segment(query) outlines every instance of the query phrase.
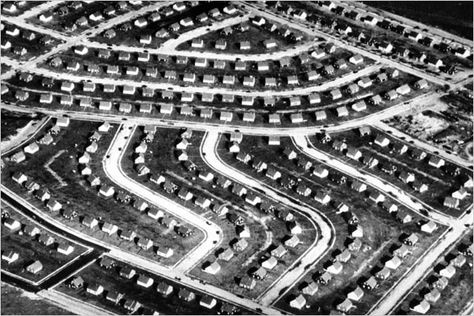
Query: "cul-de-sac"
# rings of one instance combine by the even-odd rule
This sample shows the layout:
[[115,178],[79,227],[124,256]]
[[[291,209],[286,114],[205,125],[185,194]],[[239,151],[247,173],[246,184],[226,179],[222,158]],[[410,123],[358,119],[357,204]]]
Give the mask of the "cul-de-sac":
[[240,314],[249,315],[406,315],[473,315],[473,1],[90,1],[1,1],[1,308],[4,315],[205,315]]

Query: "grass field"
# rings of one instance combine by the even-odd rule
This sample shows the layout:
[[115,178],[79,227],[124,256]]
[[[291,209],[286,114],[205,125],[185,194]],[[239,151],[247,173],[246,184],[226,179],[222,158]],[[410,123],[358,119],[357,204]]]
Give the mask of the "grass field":
[[[204,294],[198,291],[179,284],[172,280],[164,278],[160,276],[151,274],[135,267],[131,267],[137,271],[136,276],[129,280],[119,276],[118,269],[131,266],[121,262],[117,262],[116,267],[109,270],[100,267],[98,263],[94,263],[85,269],[80,273],[86,284],[97,283],[103,285],[105,291],[103,295],[96,297],[86,292],[84,288],[77,289],[72,289],[63,284],[59,285],[56,289],[67,294],[80,299],[120,314],[127,314],[126,309],[122,307],[124,299],[132,299],[140,302],[143,306],[141,311],[145,312],[144,307],[146,310],[146,314],[156,311],[162,314],[217,314],[222,306],[222,302],[217,298],[218,304],[213,309],[208,309],[199,305],[199,301]],[[163,281],[170,285],[174,288],[173,292],[168,297],[164,297],[156,291],[157,285]],[[190,302],[185,302],[178,297],[178,293],[181,288],[185,288],[192,291],[196,294],[196,299]],[[143,274],[150,277],[154,280],[153,284],[150,288],[146,289],[136,284],[137,276]],[[106,292],[117,291],[124,294],[123,300],[117,305],[105,299]],[[251,312],[239,307],[237,307],[241,314],[248,314]]]
[[[379,165],[371,169],[369,169],[359,162],[342,155],[343,153],[333,149],[329,143],[324,144],[317,140],[317,136],[310,137],[311,142],[320,149],[329,153],[358,168],[363,167],[365,171],[372,173],[390,182],[403,189],[429,205],[447,214],[458,216],[463,213],[465,209],[470,203],[467,198],[462,201],[458,210],[445,207],[443,205],[444,198],[459,188],[462,183],[462,179],[466,179],[471,172],[464,168],[461,168],[461,173],[457,176],[449,176],[444,170],[455,169],[457,166],[450,162],[446,162],[445,167],[439,168],[432,167],[428,163],[430,155],[419,161],[410,157],[409,154],[415,147],[409,143],[395,138],[388,134],[379,130],[372,128],[371,135],[360,137],[357,129],[344,132],[331,134],[332,139],[345,140],[348,145],[353,146],[359,149],[365,157],[375,156],[379,161]],[[415,178],[428,185],[428,190],[422,193],[416,191],[409,185],[398,179],[398,175],[400,171],[414,172]],[[392,152],[390,146],[383,148],[373,143],[375,138],[379,134],[390,140],[390,144],[398,146],[405,144],[409,147],[407,152],[401,155],[398,155]],[[397,172],[393,175],[387,174],[381,170],[381,166],[387,167],[392,165],[397,167]]]
[[23,114],[2,110],[1,113],[1,140],[5,140],[14,135],[16,135],[18,130],[24,127],[32,120],[38,120],[42,118],[42,114],[32,114],[34,115]]
[[[441,291],[441,297],[436,303],[432,303],[430,309],[427,314],[432,315],[459,315],[463,312],[466,305],[472,300],[473,292],[473,285],[472,281],[473,275],[473,265],[472,256],[466,256],[467,262],[461,267],[456,269],[456,274],[449,280],[449,284],[445,289]],[[411,305],[421,299],[424,294],[430,290],[430,281],[436,278],[440,274],[434,271],[439,271],[439,268],[448,264],[448,260],[456,256],[459,245],[468,245],[472,244],[472,233],[466,234],[454,248],[447,254],[440,257],[434,266],[434,270],[429,271],[428,276],[417,285],[399,306],[395,314],[416,314],[416,312],[410,310]]]
[[[37,282],[56,270],[63,266],[73,259],[86,251],[85,247],[79,245],[69,241],[49,231],[43,229],[36,225],[41,230],[41,234],[46,234],[54,238],[55,242],[52,245],[46,246],[38,242],[38,236],[32,237],[15,232],[11,232],[8,228],[2,227],[2,232],[1,247],[2,253],[8,253],[12,251],[16,252],[20,255],[18,260],[10,264],[2,261],[2,269],[32,281]],[[32,221],[12,209],[6,205],[2,205],[2,211],[9,211],[10,217],[18,221],[22,224],[22,230],[25,225],[34,224]],[[56,251],[56,245],[61,242],[66,242],[74,247],[74,251],[68,255],[61,254]],[[35,275],[25,270],[26,266],[32,263],[38,259],[43,265],[43,269]]]
[[[66,220],[59,214],[52,214],[55,218],[62,221],[71,227],[126,250],[155,260],[167,265],[176,263],[182,255],[194,247],[204,237],[198,232],[193,236],[184,241],[180,240],[177,235],[166,230],[145,214],[140,214],[129,205],[123,205],[113,200],[107,200],[100,197],[96,189],[90,187],[83,176],[79,172],[78,160],[88,143],[88,137],[101,123],[72,121],[69,127],[57,136],[57,144],[42,148],[37,154],[16,166],[8,162],[1,182],[24,197],[34,205],[43,210],[45,206],[29,195],[9,177],[17,170],[23,170],[40,184],[49,187],[53,197],[63,204],[65,208],[76,210],[79,216],[74,220]],[[97,228],[91,230],[80,224],[78,220],[82,218],[87,215],[110,222],[118,226],[120,230],[130,229],[135,231],[139,237],[146,237],[152,239],[156,245],[171,246],[174,250],[174,254],[171,258],[163,259],[154,253],[141,250],[135,243],[122,240],[116,235],[109,236]],[[106,177],[103,171],[101,161],[116,130],[116,126],[99,140],[99,147],[90,164],[93,174],[99,176],[102,182],[112,184]],[[38,166],[42,166],[54,155],[61,150],[65,151],[49,165],[68,185],[63,187],[53,175]],[[116,191],[120,188],[115,186]]]
[[[249,166],[237,161],[225,148],[226,141],[223,137],[219,146],[219,154],[226,163],[264,182],[274,186],[286,193],[317,208],[325,214],[333,224],[336,229],[335,243],[331,251],[319,261],[315,268],[313,269],[281,299],[277,302],[275,306],[293,313],[316,314],[328,313],[345,296],[346,290],[352,287],[369,274],[373,273],[389,255],[394,246],[400,243],[400,237],[402,233],[421,232],[416,224],[416,216],[412,223],[402,224],[386,211],[374,205],[368,198],[366,194],[355,194],[345,185],[338,185],[328,180],[311,176],[282,155],[282,148],[292,145],[289,138],[281,138],[282,146],[266,146],[264,137],[255,137],[245,136],[241,146],[241,150],[252,154],[256,159],[260,158],[281,170],[283,175],[291,175],[307,184],[315,191],[321,189],[330,194],[333,202],[324,207],[309,197],[298,196],[293,190],[283,188],[276,182],[252,170]],[[343,272],[334,278],[328,286],[321,286],[317,294],[312,297],[305,296],[310,307],[300,311],[289,308],[289,301],[297,294],[305,282],[309,282],[316,277],[318,271],[322,271],[329,263],[335,253],[335,249],[344,250],[347,246],[349,231],[349,226],[342,216],[336,214],[336,206],[340,201],[350,206],[351,212],[357,216],[364,231],[362,250],[352,254],[352,259],[344,267]],[[415,254],[409,259],[385,282],[377,289],[365,295],[366,300],[362,301],[355,312],[362,314],[368,311],[370,307],[413,262],[419,254],[426,250],[445,228],[441,228],[431,236],[423,233],[422,243],[414,250]],[[313,165],[319,164],[313,161]]]
[[7,315],[74,315],[68,311],[54,305],[44,299],[28,293],[18,288],[11,286],[3,282],[1,284],[1,302],[2,314]]

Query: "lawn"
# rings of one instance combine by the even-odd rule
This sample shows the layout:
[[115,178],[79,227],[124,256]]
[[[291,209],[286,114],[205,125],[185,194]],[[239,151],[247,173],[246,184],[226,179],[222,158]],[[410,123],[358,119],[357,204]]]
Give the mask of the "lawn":
[[[13,59],[17,59],[25,61],[38,56],[44,54],[49,51],[54,47],[60,44],[61,41],[51,37],[50,36],[51,42],[45,45],[40,42],[40,39],[43,37],[41,33],[31,32],[35,34],[35,38],[33,40],[29,40],[22,37],[25,29],[15,26],[11,24],[5,23],[5,29],[1,32],[2,40],[11,41],[11,49],[7,50],[2,50],[2,55]],[[20,31],[20,35],[15,37],[11,36],[6,33],[6,29],[17,27]],[[20,56],[13,53],[13,49],[17,47],[22,47],[26,48],[27,52],[24,56]]]
[[[116,267],[109,270],[100,267],[98,261],[80,272],[86,286],[92,283],[98,283],[104,286],[104,294],[96,297],[86,292],[84,288],[77,289],[72,289],[63,284],[59,285],[56,289],[69,295],[120,314],[127,314],[127,310],[123,308],[123,301],[126,299],[132,299],[138,301],[143,305],[142,310],[146,314],[156,311],[162,314],[217,314],[220,310],[222,303],[219,299],[217,305],[210,310],[199,305],[199,300],[205,295],[201,292],[179,284],[172,280],[158,276],[132,266],[136,271],[136,275],[130,280],[120,277],[118,271],[122,268],[132,267],[121,262],[116,262]],[[177,296],[180,288],[185,288],[194,292],[196,296],[195,300],[186,303]],[[105,299],[106,292],[117,291],[124,294],[124,299],[117,305]],[[164,282],[174,287],[173,291],[167,298],[156,292],[157,286],[160,282]],[[150,277],[154,280],[153,284],[150,288],[146,289],[136,284],[137,276],[143,274]],[[250,314],[250,311],[237,307],[241,314]]]
[[[250,246],[243,252],[238,254],[229,262],[219,261],[221,268],[217,275],[211,275],[202,271],[203,263],[216,261],[216,254],[211,254],[192,270],[191,274],[207,282],[230,290],[234,293],[240,293],[248,297],[255,297],[264,290],[292,263],[301,255],[314,240],[315,236],[314,228],[307,218],[299,214],[294,214],[306,233],[301,237],[302,243],[297,249],[291,250],[278,267],[268,275],[265,281],[259,283],[253,291],[247,291],[238,287],[236,283],[236,277],[241,277],[260,260],[267,251],[270,244],[277,245],[288,233],[285,223],[261,212],[227,189],[223,189],[212,181],[208,183],[198,177],[198,172],[188,172],[176,158],[176,154],[173,148],[178,142],[181,131],[177,129],[159,128],[145,156],[145,163],[155,175],[163,174],[174,183],[189,190],[195,196],[204,196],[213,202],[226,203],[230,205],[234,212],[242,216],[249,227],[251,233]],[[174,194],[168,194],[159,186],[142,177],[138,176],[133,168],[133,149],[144,135],[140,127],[132,137],[123,162],[124,171],[132,178],[155,190],[162,192],[175,201],[204,216],[222,227],[224,237],[221,248],[217,252],[231,246],[231,242],[237,237],[235,226],[224,217],[219,217],[212,212],[203,210],[190,201],[186,202],[180,199]],[[217,176],[200,157],[199,148],[203,136],[202,132],[193,131],[187,151],[189,157],[200,172],[210,172]],[[266,240],[265,234],[271,234],[270,240]],[[287,209],[283,206],[278,206],[279,209]],[[265,221],[263,227],[261,221]]]
[[18,288],[11,286],[4,282],[1,283],[1,303],[2,313],[5,315],[73,315],[72,313],[57,306],[52,304],[48,301],[32,294],[30,294]]
[[[68,263],[70,261],[86,251],[86,248],[82,246],[69,241],[59,236],[36,225],[41,230],[41,234],[46,234],[54,238],[55,242],[51,245],[47,246],[39,243],[38,236],[32,237],[14,232],[5,227],[2,227],[2,240],[2,253],[8,253],[12,251],[16,252],[20,255],[18,260],[10,264],[2,261],[2,269],[34,282],[37,282]],[[22,224],[22,230],[25,225],[36,224],[27,218],[6,205],[2,205],[2,212],[7,211],[10,215],[10,217],[18,221]],[[56,251],[56,246],[62,242],[66,242],[74,247],[74,251],[68,255],[61,254]],[[43,269],[35,275],[29,272],[24,268],[38,259],[43,265]]]
[[12,136],[17,134],[18,130],[26,126],[30,121],[35,120],[40,120],[43,116],[40,114],[32,114],[32,115],[20,113],[12,112],[5,110],[1,110],[1,141],[6,140]]
[[[26,193],[18,184],[14,183],[10,176],[17,170],[27,170],[24,172],[40,184],[48,187],[52,193],[52,196],[69,209],[75,209],[79,216],[72,220],[67,220],[59,214],[50,214],[55,218],[63,222],[72,228],[83,232],[111,244],[131,252],[153,259],[165,265],[175,264],[181,257],[185,253],[196,246],[203,237],[200,231],[186,240],[178,239],[177,235],[166,230],[145,214],[140,214],[130,205],[124,205],[112,200],[106,200],[99,196],[96,189],[89,186],[84,177],[79,174],[78,160],[88,143],[88,137],[101,123],[71,121],[71,125],[57,136],[56,143],[40,150],[36,155],[17,165],[7,163],[2,181],[7,186],[25,198],[40,209],[44,209],[44,205]],[[135,231],[139,237],[146,237],[152,239],[155,245],[171,246],[174,250],[174,256],[165,260],[154,253],[141,250],[135,243],[122,240],[117,235],[109,236],[97,228],[91,230],[80,224],[79,220],[86,215],[115,224],[122,230],[130,229]],[[101,161],[118,126],[114,126],[99,142],[99,149],[92,157],[90,165],[94,175],[98,175],[103,183],[113,184],[106,177],[103,171]],[[37,166],[42,166],[54,156],[59,151],[63,152],[49,166],[58,174],[67,185],[63,187],[50,172]]]
[[[375,156],[379,161],[379,165],[370,169],[360,162],[344,156],[342,152],[336,150],[328,143],[324,144],[318,140],[318,136],[311,136],[310,141],[321,150],[323,150],[341,159],[357,168],[362,168],[366,171],[380,177],[385,180],[403,189],[418,198],[432,207],[445,213],[455,216],[461,215],[470,203],[467,198],[461,201],[460,209],[450,209],[443,206],[444,198],[460,187],[471,172],[464,168],[460,168],[460,174],[456,176],[448,176],[447,170],[455,170],[458,166],[450,162],[446,162],[444,167],[438,168],[433,167],[428,164],[430,155],[419,161],[410,157],[410,153],[415,147],[411,144],[403,140],[398,139],[380,130],[372,128],[371,135],[361,137],[358,129],[337,133],[330,134],[333,140],[345,140],[346,143],[359,149],[365,157]],[[428,190],[422,193],[416,191],[409,185],[398,179],[398,173],[405,170],[405,171],[414,173],[415,178],[428,185]],[[390,140],[390,145],[382,148],[374,143],[375,137],[380,134]],[[401,155],[395,154],[392,150],[392,146],[400,146],[404,144],[408,146],[407,152]],[[395,174],[391,175],[382,171],[381,166],[393,166],[397,167]]]
[[[401,233],[421,232],[416,224],[416,216],[412,223],[402,224],[386,211],[374,205],[368,198],[366,194],[357,195],[345,185],[338,185],[327,180],[322,180],[309,174],[282,155],[282,151],[285,146],[293,148],[289,138],[281,138],[282,146],[267,146],[265,138],[246,136],[240,146],[241,150],[252,154],[256,158],[268,162],[281,171],[284,177],[289,174],[307,184],[315,191],[321,189],[329,193],[334,202],[324,206],[318,203],[315,206],[325,214],[333,224],[336,229],[335,243],[331,251],[318,262],[315,268],[309,271],[306,277],[277,302],[275,306],[293,313],[318,314],[328,313],[344,297],[346,290],[362,280],[365,274],[372,273],[375,267],[380,265],[380,261],[386,260],[395,245],[399,244]],[[322,271],[333,257],[335,249],[342,250],[346,248],[349,234],[348,225],[341,215],[336,214],[336,207],[339,202],[343,202],[351,207],[351,212],[357,216],[364,232],[363,245],[360,252],[352,253],[352,258],[348,264],[344,264],[345,268],[341,274],[335,277],[328,286],[321,286],[317,294],[312,297],[306,297],[310,308],[299,311],[289,308],[288,303],[299,291],[304,284],[317,276],[317,271]],[[416,259],[418,255],[425,251],[442,232],[445,228],[441,228],[432,235],[422,234],[421,245],[414,249],[415,254],[395,273],[390,277],[389,282],[383,282],[378,289],[365,295],[368,299],[359,304],[356,313],[364,314],[370,307]],[[302,197],[290,189],[283,189],[274,181],[256,172],[247,165],[237,161],[226,149],[226,139],[222,136],[218,151],[222,159],[228,164],[270,185],[277,187],[287,194],[307,203],[314,205],[314,200],[308,197]],[[330,175],[334,172],[330,167]],[[313,161],[313,165],[319,164]]]

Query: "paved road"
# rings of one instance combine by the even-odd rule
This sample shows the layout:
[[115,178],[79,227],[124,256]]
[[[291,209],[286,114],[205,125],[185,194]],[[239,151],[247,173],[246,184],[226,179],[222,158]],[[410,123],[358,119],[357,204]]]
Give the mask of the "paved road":
[[429,151],[431,155],[435,152],[438,152],[437,156],[439,156],[444,159],[453,163],[463,166],[467,168],[472,168],[473,163],[465,160],[457,155],[451,154],[447,152],[443,149],[432,145],[428,143],[421,141],[381,121],[372,123],[373,126],[379,129],[387,132],[388,131],[394,136],[398,138],[402,138],[406,142],[413,142],[409,145],[414,145],[419,148]]
[[56,305],[78,315],[90,316],[105,315],[115,315],[115,313],[109,311],[104,309],[82,300],[77,299],[55,290],[44,290],[37,293],[37,295],[47,300],[52,302]]
[[117,186],[121,187],[145,200],[152,205],[154,205],[178,218],[182,222],[194,226],[203,232],[205,237],[203,241],[193,249],[177,264],[173,268],[176,272],[185,273],[201,261],[205,255],[216,249],[222,241],[223,235],[222,229],[217,225],[209,221],[178,203],[171,200],[155,192],[141,184],[126,176],[121,166],[123,156],[137,126],[127,123],[120,126],[120,127],[103,159],[103,164],[104,170],[109,179],[113,181]]
[[143,125],[152,124],[167,127],[189,127],[195,130],[229,132],[239,129],[243,134],[266,136],[270,135],[285,136],[290,134],[307,135],[315,133],[318,130],[323,129],[328,132],[335,131],[342,131],[358,127],[365,124],[372,124],[376,122],[393,116],[398,115],[417,107],[418,102],[431,98],[432,93],[428,93],[414,98],[406,102],[402,102],[398,104],[367,115],[359,118],[340,122],[335,124],[302,126],[296,123],[294,127],[281,127],[278,125],[256,126],[251,123],[247,123],[241,122],[223,123],[218,121],[210,122],[196,122],[188,120],[176,119],[170,119],[165,115],[160,115],[156,117],[149,117],[102,113],[97,113],[59,109],[51,109],[40,107],[23,107],[10,104],[1,104],[2,108],[13,111],[29,113],[36,112],[55,116],[68,115],[71,119],[101,121],[108,121],[120,123],[125,119],[129,122],[139,125]]
[[0,151],[2,156],[5,156],[26,144],[28,142],[32,139],[36,137],[40,130],[48,123],[51,118],[50,116],[44,116],[40,121],[36,122],[36,126],[35,126],[33,131],[31,131],[31,127],[26,129],[26,131],[19,134],[15,135],[12,140],[7,141],[5,146],[3,142],[0,146]]
[[309,248],[299,260],[300,264],[285,274],[270,288],[258,298],[259,302],[264,305],[269,305],[278,299],[282,295],[281,291],[286,289],[289,285],[294,284],[305,275],[308,269],[306,266],[316,264],[319,259],[331,248],[335,240],[334,232],[335,230],[330,221],[320,211],[301,202],[296,203],[288,198],[285,194],[274,188],[246,175],[240,171],[224,163],[218,156],[216,149],[220,134],[216,131],[211,131],[206,133],[201,148],[201,154],[203,158],[209,166],[218,172],[225,175],[234,181],[263,193],[268,197],[304,214],[311,217],[312,221],[319,225],[320,237],[315,246]]

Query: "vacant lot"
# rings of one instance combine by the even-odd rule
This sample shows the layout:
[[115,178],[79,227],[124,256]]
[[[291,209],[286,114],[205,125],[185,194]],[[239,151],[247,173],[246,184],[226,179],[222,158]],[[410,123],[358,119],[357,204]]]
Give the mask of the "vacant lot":
[[39,114],[35,115],[22,114],[3,110],[1,112],[1,141],[5,140],[12,136],[17,134],[18,130],[24,127],[32,120],[39,120],[43,116]]
[[44,299],[28,293],[18,288],[11,286],[6,283],[2,282],[1,289],[1,303],[2,313],[5,315],[72,315],[70,312],[54,305]]
[[[63,284],[57,287],[58,290],[72,296],[91,303],[120,314],[126,314],[127,310],[123,306],[124,301],[128,299],[132,299],[140,302],[143,306],[140,311],[150,314],[156,311],[162,314],[218,314],[223,303],[217,299],[218,303],[213,309],[208,309],[199,305],[199,301],[205,294],[198,291],[179,284],[172,280],[155,275],[149,273],[121,262],[117,262],[115,267],[110,270],[105,270],[96,262],[80,272],[80,276],[84,279],[85,286],[95,283],[103,285],[104,289],[104,294],[98,296],[94,296],[86,292],[85,288],[76,289],[72,289]],[[157,285],[161,282],[165,282],[173,287],[173,291],[169,296],[164,297],[156,291]],[[178,297],[178,293],[181,288],[185,288],[195,293],[196,297],[193,301],[185,302]],[[109,291],[116,291],[124,294],[124,298],[117,305],[105,299],[105,297]],[[147,289],[137,285],[136,281],[139,275],[144,275],[150,277],[154,280],[153,285]],[[136,274],[132,279],[128,280],[120,276],[118,272],[125,267],[136,269]],[[248,314],[251,312],[238,307],[236,308],[243,314]]]

